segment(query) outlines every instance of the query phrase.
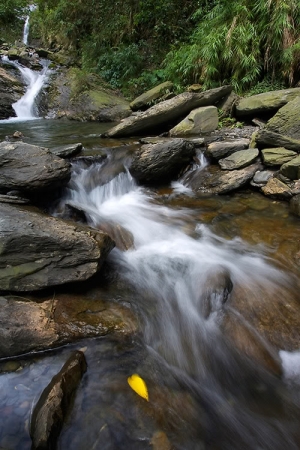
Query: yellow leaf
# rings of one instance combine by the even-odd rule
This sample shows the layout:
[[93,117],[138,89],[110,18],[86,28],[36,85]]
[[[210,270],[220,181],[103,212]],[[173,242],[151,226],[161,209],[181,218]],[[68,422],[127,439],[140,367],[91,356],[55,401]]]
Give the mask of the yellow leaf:
[[128,381],[129,386],[140,396],[148,401],[149,401],[149,399],[147,387],[145,381],[137,374],[133,374],[132,376],[128,377],[127,381]]

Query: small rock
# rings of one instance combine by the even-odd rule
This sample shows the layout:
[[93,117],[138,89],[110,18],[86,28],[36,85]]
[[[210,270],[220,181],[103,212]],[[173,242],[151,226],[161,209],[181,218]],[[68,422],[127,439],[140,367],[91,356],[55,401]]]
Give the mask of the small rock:
[[247,149],[249,145],[249,139],[238,139],[240,140],[225,141],[209,143],[206,153],[207,156],[218,160],[219,159],[230,155],[238,151],[245,149]]
[[280,166],[294,158],[297,154],[296,152],[289,150],[288,150],[283,147],[280,147],[276,148],[269,148],[261,150],[263,162],[268,166]]
[[274,174],[274,172],[266,170],[262,171],[257,171],[255,174],[251,183],[251,185],[259,187],[266,185],[268,181]]
[[262,190],[263,194],[272,198],[287,199],[291,197],[292,195],[291,189],[284,183],[278,179],[276,178],[271,178],[263,188],[262,186]]
[[298,216],[300,216],[300,194],[296,195],[290,200],[290,209],[292,213]]
[[257,157],[259,153],[258,149],[249,149],[247,150],[243,150],[236,152],[229,156],[223,159],[220,159],[219,162],[220,167],[224,170],[230,170],[241,169],[248,166],[253,162],[254,162]]

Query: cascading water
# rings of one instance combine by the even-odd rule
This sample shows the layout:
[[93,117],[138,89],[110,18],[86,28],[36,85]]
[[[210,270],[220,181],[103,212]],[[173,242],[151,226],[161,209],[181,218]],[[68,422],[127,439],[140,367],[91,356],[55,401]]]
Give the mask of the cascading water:
[[[23,43],[27,45],[28,44],[29,30],[29,25],[30,15],[29,13],[26,17],[24,26],[23,35]],[[34,11],[36,9],[36,5],[29,5],[29,8],[30,12]]]
[[[69,202],[74,207],[84,212],[90,225],[97,228],[106,223],[119,224],[134,236],[134,247],[125,252],[115,249],[111,254],[110,259],[120,275],[133,289],[133,301],[143,323],[144,339],[150,350],[198,399],[203,409],[203,418],[208,448],[227,450],[246,448],[252,450],[297,449],[297,445],[283,425],[275,418],[257,413],[249,407],[254,391],[238,386],[251,378],[259,384],[260,396],[265,396],[265,382],[273,383],[272,378],[236,353],[229,345],[219,326],[223,304],[229,291],[239,286],[243,286],[243,295],[250,298],[264,298],[266,294],[271,298],[288,286],[289,280],[286,274],[271,265],[265,257],[255,252],[239,239],[231,241],[215,236],[204,224],[196,223],[192,212],[188,210],[175,210],[155,204],[147,191],[137,186],[128,171],[121,173],[107,184],[100,186],[97,181],[101,179],[101,167],[94,165],[87,168],[74,164],[70,186],[60,207]],[[223,289],[217,280],[224,280]]]

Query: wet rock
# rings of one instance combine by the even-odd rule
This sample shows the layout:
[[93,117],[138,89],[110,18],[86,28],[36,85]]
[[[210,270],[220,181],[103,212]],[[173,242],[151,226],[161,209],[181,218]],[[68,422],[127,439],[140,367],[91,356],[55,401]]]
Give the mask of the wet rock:
[[22,139],[24,137],[22,133],[23,132],[17,131],[15,131],[12,136],[13,138],[18,139]]
[[203,106],[213,105],[232,90],[231,86],[224,86],[222,87],[199,93],[190,93],[186,92],[152,107],[146,111],[135,116],[132,116],[124,120],[118,125],[110,130],[105,134],[109,137],[117,137],[132,136],[148,132],[159,127],[164,127],[165,130],[168,129],[170,123],[178,121],[194,109]]
[[204,169],[197,170],[191,173],[185,180],[185,185],[191,188],[196,193],[200,193],[223,194],[237,189],[247,184],[253,177],[256,172],[262,168],[261,164],[257,163],[249,166],[243,169],[228,171],[224,171],[215,166],[209,166]]
[[167,82],[162,83],[148,91],[144,93],[138,97],[130,103],[130,107],[133,111],[142,110],[146,109],[150,107],[152,102],[159,99],[168,92],[172,90],[173,86],[172,82],[167,81]]
[[238,139],[236,140],[230,141],[226,141],[214,142],[209,144],[206,151],[206,155],[211,158],[218,160],[219,159],[230,155],[238,151],[246,149],[249,147],[249,139]]
[[0,188],[6,190],[17,189],[26,192],[32,192],[50,190],[64,186],[69,181],[70,175],[70,164],[66,162],[62,159],[54,155],[48,150],[44,148],[20,142],[15,143],[3,142],[0,145]]
[[277,178],[273,178],[269,179],[266,185],[262,187],[262,190],[263,194],[272,198],[277,198],[285,200],[291,198],[292,194],[290,187],[288,186],[283,182]]
[[175,138],[161,143],[153,144],[148,144],[142,145],[139,151],[134,154],[130,170],[131,174],[140,182],[145,183],[166,183],[178,175],[181,170],[189,164],[195,153],[195,148],[193,144],[186,140]]
[[38,450],[47,449],[52,449],[56,448],[56,442],[67,414],[70,409],[75,392],[83,376],[87,369],[85,358],[82,352],[78,351],[71,355],[59,373],[55,375],[49,385],[44,390],[33,411],[31,420],[30,433],[32,440],[32,449]]
[[300,216],[300,194],[298,194],[293,197],[290,202],[290,209],[292,213],[298,216]]
[[24,87],[22,83],[13,75],[9,71],[5,69],[0,66],[0,120],[7,119],[16,115],[14,110],[12,106],[15,102],[19,100],[24,93]]
[[89,337],[97,337],[112,334],[123,337],[130,336],[136,332],[138,327],[136,319],[129,309],[115,302],[107,302],[97,295],[97,301],[93,297],[93,293],[84,297],[80,293],[66,294],[60,294],[56,292],[48,296],[42,301],[31,296],[26,300],[23,293],[22,297],[11,295],[4,297],[0,297],[0,357],[4,358],[19,355],[33,351],[46,350]]
[[2,218],[0,234],[1,251],[0,256],[0,289],[15,291],[30,291],[75,281],[86,280],[96,273],[104,260],[114,245],[108,235],[85,227],[73,226],[61,220],[46,216],[37,210],[31,211],[11,205],[0,203],[0,214]]
[[273,177],[274,174],[275,173],[269,170],[265,170],[263,171],[257,171],[254,176],[253,179],[250,184],[255,187],[261,187],[266,185],[269,179]]
[[274,113],[280,108],[295,98],[295,97],[300,96],[300,88],[295,88],[289,89],[275,91],[264,93],[241,99],[239,103],[236,108],[236,113],[237,117],[255,117],[261,115],[267,114]]
[[292,159],[281,166],[280,171],[281,174],[291,180],[295,180],[300,179],[300,156],[296,156],[298,157]]
[[169,132],[170,136],[183,136],[197,134],[205,133],[209,133],[217,129],[218,125],[218,109],[214,106],[208,106],[206,107],[201,107],[193,110],[186,118],[173,128]]
[[222,310],[223,306],[226,302],[231,291],[232,291],[233,285],[231,280],[229,271],[222,267],[218,268],[216,267],[213,272],[207,274],[205,278],[205,282],[202,288],[201,302],[200,303],[202,310],[202,315],[207,319],[211,313]]
[[4,195],[0,194],[0,203],[4,203],[19,204],[27,204],[30,202],[29,199],[13,195],[7,195],[9,194]]
[[236,152],[229,156],[223,159],[220,159],[219,162],[220,167],[224,170],[230,170],[241,169],[248,166],[255,161],[259,154],[259,153],[258,149],[250,149],[246,150],[243,150]]
[[297,153],[290,150],[288,150],[282,147],[278,147],[280,148],[272,148],[264,149],[261,151],[264,164],[268,166],[280,166],[294,158],[297,154]]
[[52,153],[62,158],[69,158],[72,156],[76,155],[82,151],[83,145],[80,143],[76,143],[71,145],[65,146],[67,145],[52,148],[50,149],[51,153]]
[[104,232],[108,234],[115,243],[116,246],[119,250],[126,251],[133,248],[134,246],[134,239],[132,233],[127,230],[123,227],[117,224],[109,223],[102,223],[99,225],[99,229]]

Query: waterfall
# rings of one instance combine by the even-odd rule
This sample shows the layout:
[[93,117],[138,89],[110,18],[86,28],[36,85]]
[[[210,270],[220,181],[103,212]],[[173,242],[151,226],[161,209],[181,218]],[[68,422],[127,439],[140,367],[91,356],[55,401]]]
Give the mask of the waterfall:
[[26,86],[26,90],[24,95],[16,102],[12,106],[16,113],[16,117],[8,119],[10,121],[24,121],[38,119],[38,112],[35,103],[35,101],[43,86],[47,78],[48,74],[48,67],[49,63],[46,59],[41,61],[43,68],[40,72],[34,71],[29,68],[23,66],[19,63],[15,61],[10,61],[7,56],[3,56],[2,60],[10,64],[15,66],[20,72],[24,81]]
[[[23,35],[23,43],[27,45],[28,43],[29,29],[29,25],[30,13],[29,13],[26,17],[24,26]],[[29,8],[30,12],[31,12],[35,10],[36,9],[36,5],[29,5]]]

